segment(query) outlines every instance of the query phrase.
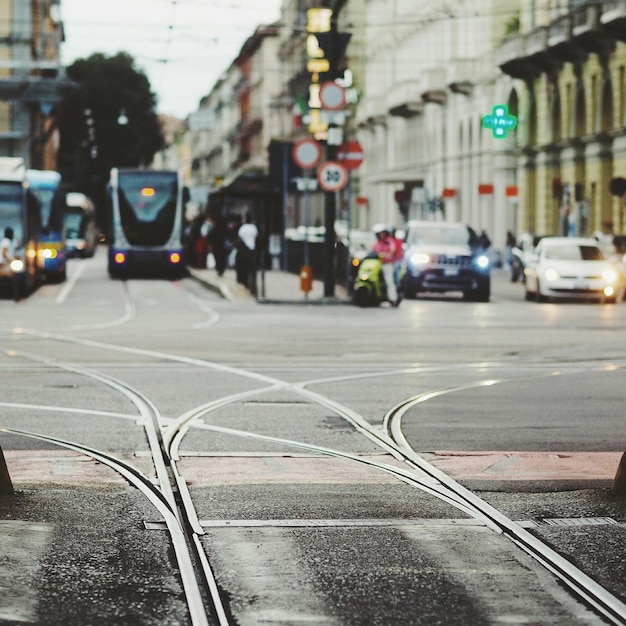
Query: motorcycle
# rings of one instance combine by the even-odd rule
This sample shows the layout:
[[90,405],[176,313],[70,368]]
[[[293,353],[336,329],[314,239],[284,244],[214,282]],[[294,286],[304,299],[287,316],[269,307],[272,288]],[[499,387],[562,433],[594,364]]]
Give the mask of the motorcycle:
[[382,262],[379,258],[376,253],[370,253],[363,258],[360,262],[357,269],[352,294],[352,303],[360,307],[369,307],[378,306],[382,303],[388,301],[387,290],[382,270]]

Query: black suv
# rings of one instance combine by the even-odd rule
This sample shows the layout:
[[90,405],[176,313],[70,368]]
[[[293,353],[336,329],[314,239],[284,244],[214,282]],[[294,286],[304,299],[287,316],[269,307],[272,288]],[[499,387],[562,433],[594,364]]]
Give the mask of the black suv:
[[402,285],[404,298],[416,298],[419,292],[440,292],[461,291],[466,299],[484,302],[488,302],[490,298],[490,262],[485,249],[479,246],[479,238],[473,229],[461,223],[428,221],[409,221],[406,226],[406,231],[404,248]]

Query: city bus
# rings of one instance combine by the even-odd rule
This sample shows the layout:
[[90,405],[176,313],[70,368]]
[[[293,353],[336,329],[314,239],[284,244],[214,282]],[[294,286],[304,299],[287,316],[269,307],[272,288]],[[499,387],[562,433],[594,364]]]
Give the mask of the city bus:
[[63,194],[61,186],[61,175],[55,171],[27,169],[26,176],[29,189],[39,200],[41,207],[41,230],[39,236],[39,246],[37,258],[37,264],[39,279],[45,281],[64,281],[66,277],[66,262],[67,258],[62,228]]
[[108,254],[108,272],[114,278],[135,275],[177,278],[185,275],[187,271],[183,248],[184,216],[185,206],[189,198],[189,190],[183,184],[181,174],[175,171],[163,170],[112,168],[109,186],[112,223],[112,231]]
[[3,266],[0,277],[3,287],[10,289],[16,299],[26,295],[34,289],[38,281],[37,261],[41,223],[41,212],[40,203],[28,187],[25,162],[22,157],[0,157],[0,236],[4,234],[6,228],[11,228],[13,232],[14,259],[8,268]]
[[96,224],[96,213],[94,203],[85,194],[77,192],[68,192],[65,197],[63,216],[63,230],[68,258],[75,257],[85,258],[94,256],[98,242],[98,232]]

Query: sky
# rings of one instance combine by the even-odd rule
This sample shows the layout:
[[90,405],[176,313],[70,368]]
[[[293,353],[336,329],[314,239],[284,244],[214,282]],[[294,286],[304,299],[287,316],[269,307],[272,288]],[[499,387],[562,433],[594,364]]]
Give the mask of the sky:
[[110,57],[120,51],[128,52],[135,60],[136,67],[147,75],[153,92],[157,95],[157,112],[183,119],[197,109],[200,99],[209,93],[217,80],[237,56],[244,42],[260,24],[269,24],[280,19],[281,0],[61,0],[61,16],[64,24],[65,40],[61,48],[61,57],[63,65],[70,65],[76,58],[85,58],[98,51]]

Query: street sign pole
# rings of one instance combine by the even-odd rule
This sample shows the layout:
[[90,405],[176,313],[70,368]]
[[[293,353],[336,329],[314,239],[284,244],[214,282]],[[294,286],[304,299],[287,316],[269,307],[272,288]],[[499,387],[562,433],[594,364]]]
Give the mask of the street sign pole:
[[303,170],[303,178],[297,180],[298,190],[304,192],[304,219],[305,233],[303,250],[304,254],[304,264],[300,271],[301,284],[306,299],[311,288],[312,272],[309,262],[310,258],[309,247],[310,200],[310,192],[316,189],[316,179],[311,180],[310,175],[312,168],[317,166],[322,157],[323,151],[319,143],[311,138],[306,138],[297,142],[294,146],[293,153],[293,157],[295,161]]
[[346,258],[345,273],[346,271],[345,282],[346,292],[350,295],[352,290],[351,279],[351,261],[350,257],[351,241],[351,236],[352,190],[352,175],[350,169],[348,172],[348,182],[346,188],[345,200],[346,204]]
[[305,230],[304,253],[304,266],[310,266],[309,236],[310,216],[310,193],[309,189],[310,173],[310,169],[304,169],[303,174],[305,191],[304,196],[304,222]]

